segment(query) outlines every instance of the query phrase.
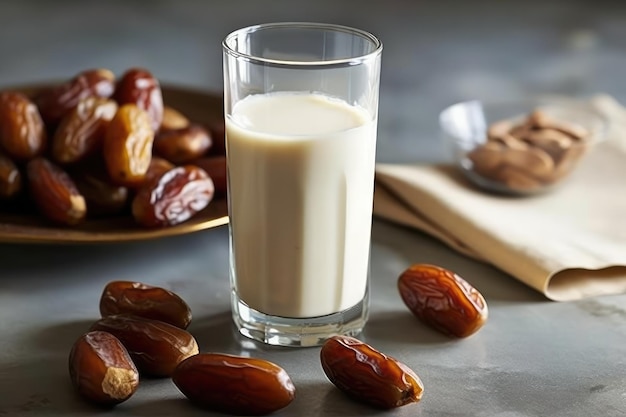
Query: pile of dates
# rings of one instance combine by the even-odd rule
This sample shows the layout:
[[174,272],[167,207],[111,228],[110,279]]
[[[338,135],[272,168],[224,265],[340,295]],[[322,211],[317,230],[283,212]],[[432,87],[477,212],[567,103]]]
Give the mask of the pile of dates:
[[237,415],[256,415],[267,414],[285,407],[295,398],[295,387],[284,369],[273,363],[264,360],[217,353],[200,353],[198,345],[193,335],[186,330],[192,319],[191,311],[187,303],[176,294],[166,289],[138,282],[124,281],[113,281],[106,285],[100,299],[100,311],[102,318],[93,323],[88,332],[79,337],[74,344],[69,355],[69,373],[73,386],[82,397],[96,404],[107,406],[114,406],[130,398],[138,389],[141,376],[154,378],[165,377],[171,378],[180,391],[198,406]]
[[205,126],[191,121],[179,111],[164,104],[160,83],[148,70],[132,67],[118,78],[108,69],[84,70],[65,82],[29,94],[18,91],[0,91],[0,208],[23,212],[33,208],[45,218],[57,224],[73,226],[93,217],[132,215],[137,224],[147,227],[166,227],[184,222],[208,206],[214,197],[226,192],[226,168],[223,125]]

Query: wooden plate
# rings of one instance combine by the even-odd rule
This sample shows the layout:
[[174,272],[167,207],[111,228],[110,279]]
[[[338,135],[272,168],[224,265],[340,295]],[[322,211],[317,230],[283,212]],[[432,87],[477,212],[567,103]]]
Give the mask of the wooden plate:
[[[186,234],[223,225],[228,223],[228,215],[226,198],[219,198],[212,201],[207,208],[186,222],[172,227],[153,229],[147,229],[137,225],[130,215],[97,219],[89,219],[80,225],[74,227],[54,225],[39,215],[31,214],[9,213],[0,209],[0,242],[41,243],[93,243],[138,241]],[[219,95],[178,87],[163,85],[162,89],[165,104],[173,107],[184,113],[190,120],[202,123],[211,123],[223,117],[223,97]],[[46,86],[42,85],[34,86],[15,86],[12,90],[22,91],[28,94]]]

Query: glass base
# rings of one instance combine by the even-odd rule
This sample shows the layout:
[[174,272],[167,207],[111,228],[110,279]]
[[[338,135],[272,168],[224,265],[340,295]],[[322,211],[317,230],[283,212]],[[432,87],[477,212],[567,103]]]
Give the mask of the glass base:
[[365,297],[356,305],[344,311],[324,316],[308,318],[287,318],[268,315],[254,310],[241,301],[235,291],[232,291],[232,309],[233,319],[237,328],[241,334],[251,339],[275,346],[302,347],[319,346],[326,340],[335,335],[357,336],[361,332],[367,320],[369,311],[369,295],[366,291]]

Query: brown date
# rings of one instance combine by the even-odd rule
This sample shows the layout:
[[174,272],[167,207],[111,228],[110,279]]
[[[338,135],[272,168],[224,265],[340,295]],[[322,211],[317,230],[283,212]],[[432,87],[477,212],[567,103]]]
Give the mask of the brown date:
[[205,157],[197,159],[190,163],[199,167],[206,171],[213,181],[215,188],[215,192],[216,196],[225,196],[227,193],[227,161],[225,156],[214,156],[210,157]]
[[147,227],[172,226],[187,220],[206,207],[212,199],[214,194],[214,186],[211,179],[204,170],[195,166],[188,165],[174,168],[155,180],[142,186],[133,200],[132,207],[133,216],[138,223]]
[[168,171],[175,168],[176,166],[167,160],[157,156],[152,156],[149,167],[142,184],[146,184],[156,180]]
[[129,191],[127,187],[110,183],[109,176],[94,172],[86,171],[77,171],[73,177],[78,190],[85,199],[89,216],[102,216],[119,214],[128,207]]
[[134,104],[148,113],[150,120],[150,124],[154,132],[158,131],[161,125],[163,117],[163,107],[164,107],[161,88],[159,82],[149,71],[139,68],[132,68],[125,72],[117,84],[114,95],[115,99],[120,105],[127,104]]
[[18,92],[8,91],[0,93],[0,144],[6,153],[11,157],[17,161],[24,161],[29,160],[43,153],[47,140],[47,135],[44,123],[36,106],[26,95]]
[[184,300],[176,294],[164,288],[148,285],[140,282],[122,281],[112,281],[106,285],[101,296],[99,306],[102,317],[118,314],[130,314],[150,319],[159,320],[183,329],[187,328],[191,321],[192,316],[190,308]]
[[143,181],[150,164],[154,136],[154,132],[150,126],[150,118],[146,112],[133,104],[125,104],[119,108],[116,114],[107,127],[103,145],[103,154],[109,176],[115,183],[132,186]]
[[175,164],[183,164],[202,156],[208,151],[211,146],[212,142],[209,132],[201,126],[196,124],[192,124],[185,128],[173,130],[162,130],[156,135],[154,143],[154,153]]
[[174,383],[191,402],[203,408],[236,415],[265,415],[285,407],[291,403],[295,396],[295,387],[286,371],[274,363],[265,360],[224,354],[207,353],[193,356],[180,363],[174,372],[172,378]]
[[102,318],[93,324],[89,330],[93,331],[98,330],[111,333],[119,339],[129,352],[140,372],[154,377],[171,376],[178,364],[185,359],[199,352],[197,342],[189,332],[167,323],[161,321],[148,319],[130,315],[115,315]]
[[35,202],[40,212],[49,219],[60,224],[75,225],[82,221],[86,215],[86,203],[84,198],[79,192],[75,184],[67,173],[57,166],[41,156],[30,161],[27,165],[26,170],[27,178],[29,183],[31,196]]
[[426,264],[414,264],[401,274],[398,280],[398,290],[404,302],[414,315],[423,322],[435,329],[448,335],[459,337],[467,337],[480,329],[488,318],[488,306],[480,292],[459,276],[453,272],[438,266]]
[[170,130],[183,129],[189,126],[190,122],[187,117],[177,110],[169,106],[165,105],[163,109],[163,117],[160,128],[162,130]]
[[52,139],[51,152],[53,159],[59,163],[74,163],[94,153],[100,149],[104,136],[107,127],[117,111],[118,107],[114,100],[97,97],[89,97],[82,100],[63,117]]
[[14,162],[7,156],[0,154],[0,199],[9,199],[20,193],[22,186],[22,177],[20,171]]
[[75,342],[69,356],[69,371],[72,384],[81,396],[95,403],[105,405],[115,405],[128,399],[134,394],[139,384],[139,374],[127,351],[120,341],[110,333],[99,331],[93,331],[83,335]]
[[81,72],[69,80],[57,86],[45,90],[38,94],[35,100],[43,119],[48,126],[56,126],[65,115],[72,109],[83,99],[93,96],[107,98],[112,96],[115,88],[115,75],[109,69],[90,69]]
[[419,377],[409,367],[395,359],[382,353],[365,343],[355,338],[347,336],[335,336],[328,339],[321,348],[320,357],[323,370],[330,381],[342,391],[353,398],[379,408],[389,409],[420,401],[423,393],[423,385]]

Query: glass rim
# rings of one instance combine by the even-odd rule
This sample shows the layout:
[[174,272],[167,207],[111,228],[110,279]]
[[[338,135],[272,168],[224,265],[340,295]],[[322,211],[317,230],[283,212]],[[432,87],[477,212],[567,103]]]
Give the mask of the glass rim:
[[[229,55],[253,63],[280,66],[305,67],[309,68],[318,67],[349,66],[356,65],[374,58],[382,53],[383,45],[381,41],[374,35],[367,31],[348,26],[328,23],[308,22],[276,22],[274,23],[267,23],[249,26],[238,29],[228,34],[222,42],[223,51]],[[241,35],[267,29],[278,29],[281,28],[324,29],[356,35],[369,41],[375,46],[372,51],[368,53],[336,59],[327,60],[305,61],[269,58],[260,57],[235,50],[230,43],[235,39]]]

